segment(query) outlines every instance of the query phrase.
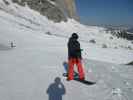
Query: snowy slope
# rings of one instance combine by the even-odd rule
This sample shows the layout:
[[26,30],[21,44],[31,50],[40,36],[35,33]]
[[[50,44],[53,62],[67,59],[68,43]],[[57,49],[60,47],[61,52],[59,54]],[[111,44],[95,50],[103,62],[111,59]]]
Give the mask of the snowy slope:
[[[132,93],[133,95],[133,70],[132,66],[118,65],[120,64],[129,62],[133,60],[133,52],[130,50],[119,48],[119,45],[128,46],[126,45],[131,45],[129,41],[113,38],[115,39],[111,42],[106,38],[110,36],[110,34],[104,34],[104,28],[95,27],[91,26],[86,26],[82,25],[77,22],[70,20],[66,23],[54,23],[50,21],[43,16],[38,13],[31,10],[27,7],[21,7],[17,5],[11,3],[8,6],[4,4],[2,0],[0,2],[0,100],[49,100],[46,92],[50,84],[54,83],[54,79],[59,76],[63,85],[65,86],[66,92],[63,96],[63,100],[132,100],[133,98]],[[80,36],[81,45],[84,50],[83,53],[84,60],[83,60],[85,68],[86,74],[86,80],[97,81],[97,84],[91,86],[87,86],[83,84],[79,83],[75,81],[67,82],[64,77],[61,76],[64,71],[62,64],[67,58],[67,44],[68,38],[72,32],[79,32]],[[99,42],[95,45],[87,42],[91,39],[95,39]],[[101,44],[105,43],[111,48],[101,48]],[[16,47],[11,49],[10,44],[12,41]],[[118,50],[112,47],[118,44]],[[53,35],[47,35],[46,32],[49,32]]]
[[[133,48],[133,46],[131,42],[126,40],[121,39],[117,39],[116,37],[111,36],[111,34],[106,34],[104,30],[105,30],[104,28],[91,26],[85,26],[73,20],[69,20],[67,23],[61,22],[63,23],[55,23],[42,16],[38,13],[31,10],[27,7],[21,7],[15,4],[12,4],[10,0],[10,5],[4,5],[6,4],[1,1],[0,5],[1,11],[0,17],[1,19],[6,21],[11,22],[12,25],[21,30],[28,30],[32,31],[36,34],[41,37],[45,35],[45,34],[49,34],[54,36],[63,37],[67,39],[73,32],[77,32],[80,36],[80,40],[85,44],[87,44],[82,48],[86,48],[85,52],[87,56],[85,56],[85,58],[87,57],[92,58],[98,60],[113,62],[118,63],[123,63],[127,62],[128,59],[132,60],[130,51],[131,52],[133,52],[125,49],[129,46],[132,48]],[[93,44],[89,42],[91,40],[95,40],[97,44]],[[104,45],[107,46],[107,49],[102,49],[103,44]],[[103,56],[104,52],[106,54],[104,58]],[[110,41],[110,37],[113,37],[112,41],[111,39]],[[9,42],[12,39],[8,39]],[[115,50],[114,48],[118,48],[118,51],[117,49]],[[100,52],[94,52],[98,50]],[[129,53],[128,55],[126,54]],[[120,62],[119,60],[120,58]]]
[[[46,32],[50,32],[52,34],[60,36],[69,37],[73,32],[77,32],[80,36],[81,40],[88,42],[93,39],[95,40],[97,45],[102,46],[104,44],[106,44],[108,48],[112,47],[110,48],[118,47],[116,48],[125,47],[131,46],[133,49],[133,46],[130,41],[125,40],[121,39],[117,39],[117,37],[114,37],[111,34],[106,34],[105,28],[93,26],[86,26],[79,23],[73,20],[69,20],[67,23],[63,22],[59,23],[53,23],[53,22],[48,20],[43,16],[42,16],[38,13],[31,10],[27,7],[21,7],[16,4],[9,3],[11,4],[8,6],[1,2],[3,1],[1,0],[0,6],[2,10],[3,10],[7,13],[11,15],[9,20],[9,17],[8,20],[14,21],[19,24],[20,24],[24,27],[31,28],[31,29],[45,33]],[[113,39],[111,41],[110,37],[113,37]],[[11,0],[7,0],[9,1]],[[1,16],[2,18],[2,15]]]

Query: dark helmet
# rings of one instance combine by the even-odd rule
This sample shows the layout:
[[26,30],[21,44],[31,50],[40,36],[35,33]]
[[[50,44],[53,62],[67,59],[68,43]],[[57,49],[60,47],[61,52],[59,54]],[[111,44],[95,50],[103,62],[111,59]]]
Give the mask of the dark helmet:
[[78,33],[73,33],[72,36],[72,38],[78,39],[80,37],[76,34]]

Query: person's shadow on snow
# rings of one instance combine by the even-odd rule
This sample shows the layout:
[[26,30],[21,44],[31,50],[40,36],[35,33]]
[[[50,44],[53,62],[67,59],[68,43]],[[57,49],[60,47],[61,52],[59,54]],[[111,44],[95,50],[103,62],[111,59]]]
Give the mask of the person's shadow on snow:
[[62,100],[62,97],[66,92],[64,85],[62,83],[60,78],[58,77],[56,78],[55,78],[54,82],[55,80],[55,82],[51,84],[50,85],[47,90],[47,94],[49,95],[49,100]]

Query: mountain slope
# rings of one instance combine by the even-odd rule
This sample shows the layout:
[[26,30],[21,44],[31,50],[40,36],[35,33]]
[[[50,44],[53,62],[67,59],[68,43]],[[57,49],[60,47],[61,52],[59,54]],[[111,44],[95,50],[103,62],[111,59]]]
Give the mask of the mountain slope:
[[[66,91],[65,95],[63,95],[63,100],[74,100],[72,99],[81,100],[86,100],[90,99],[99,100],[105,100],[109,99],[114,100],[132,100],[133,84],[132,78],[133,72],[132,74],[133,69],[131,66],[127,66],[114,64],[110,63],[84,59],[83,61],[85,66],[86,75],[86,79],[97,82],[96,85],[89,86],[79,83],[75,81],[67,82],[64,77],[61,76],[64,71],[62,64],[67,58],[66,43],[67,39],[62,38],[54,36],[36,34],[36,32],[29,29],[21,29],[14,27],[13,23],[3,20],[0,20],[3,27],[0,28],[0,32],[3,40],[1,43],[8,48],[0,51],[0,99],[5,100],[11,100],[9,99],[18,100],[30,100],[28,99],[34,100],[38,99],[39,100],[48,100],[48,95],[46,92],[49,87],[54,81],[56,77],[60,77],[62,84],[64,84]],[[17,47],[13,48],[9,48],[10,44],[8,44],[8,40],[13,40],[11,39],[15,39],[14,44]],[[93,45],[92,48],[96,48]]]
[[[39,14],[39,13],[32,10],[27,7],[22,7],[18,5],[14,4],[10,1],[10,5],[7,6],[2,0],[0,3],[1,12],[0,17],[1,20],[4,21],[10,22],[13,26],[23,31],[24,30],[28,30],[34,33],[37,37],[39,36],[43,37],[46,33],[48,35],[61,37],[65,39],[68,39],[73,32],[77,32],[79,34],[80,38],[81,44],[83,43],[83,45],[82,45],[85,50],[83,53],[84,56],[85,54],[85,58],[90,58],[98,60],[113,62],[118,63],[125,63],[130,60],[132,60],[131,54],[132,50],[127,50],[129,46],[132,48],[133,48],[131,41],[129,41],[122,39],[118,39],[118,38],[111,35],[112,34],[107,34],[104,28],[100,27],[89,26],[85,26],[73,20],[68,20],[68,22],[55,23],[49,20],[45,17]],[[6,39],[6,41],[10,41],[14,40],[17,42],[15,38],[11,38],[10,36],[8,40],[6,36],[6,38],[1,38],[1,40]],[[3,35],[0,36],[4,36],[4,33]],[[116,56],[111,56],[114,55]],[[102,60],[101,58],[102,56]]]
[[12,0],[13,2],[18,4],[22,6],[26,6],[26,5],[30,7],[32,9],[39,12],[40,14],[44,15],[49,19],[53,20],[55,22],[67,21],[67,18],[72,18],[77,20],[79,19],[77,15],[75,2],[74,0]]
[[[46,91],[52,83],[53,84],[56,77],[60,77],[62,83],[65,87],[66,92],[62,96],[64,100],[89,100],[87,99],[96,100],[133,100],[132,92],[133,94],[133,70],[132,66],[126,66],[121,63],[126,63],[132,61],[133,57],[132,54],[133,54],[132,50],[127,49],[119,47],[119,45],[124,45],[122,46],[130,45],[130,41],[115,38],[114,40],[109,42],[110,41],[106,38],[112,35],[104,33],[104,28],[89,26],[84,26],[73,20],[70,20],[66,23],[55,23],[49,20],[45,17],[40,15],[39,13],[32,10],[27,7],[22,7],[15,4],[10,3],[7,7],[3,1],[0,1],[0,100],[49,100],[49,96]],[[64,74],[64,69],[62,63],[67,60],[67,44],[68,38],[72,32],[78,32],[80,36],[81,47],[84,49],[83,54],[83,61],[86,74],[86,79],[91,81],[95,81],[98,83],[91,86],[87,86],[83,84],[79,83],[75,81],[67,82],[65,78],[61,76],[63,72]],[[96,40],[96,45],[87,41],[94,39]],[[102,48],[102,43],[106,43],[109,48]],[[16,47],[11,48],[11,41]],[[112,48],[115,44],[119,48],[117,49]]]

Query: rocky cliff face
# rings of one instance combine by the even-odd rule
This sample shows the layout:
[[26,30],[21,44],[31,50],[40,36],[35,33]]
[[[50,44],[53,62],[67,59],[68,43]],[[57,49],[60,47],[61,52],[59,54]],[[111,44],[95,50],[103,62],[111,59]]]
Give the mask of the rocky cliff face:
[[78,18],[76,7],[75,0],[54,0],[58,6],[60,8],[64,10],[63,12],[64,12],[67,17],[72,18],[78,20],[79,20],[79,16]]
[[76,9],[75,2],[74,0],[12,0],[13,2],[18,4],[22,6],[28,5],[30,8],[39,12],[40,12],[40,14],[44,15],[49,19],[53,20],[55,22],[67,21],[67,18],[72,18],[76,20],[80,20],[79,19],[77,15]]

